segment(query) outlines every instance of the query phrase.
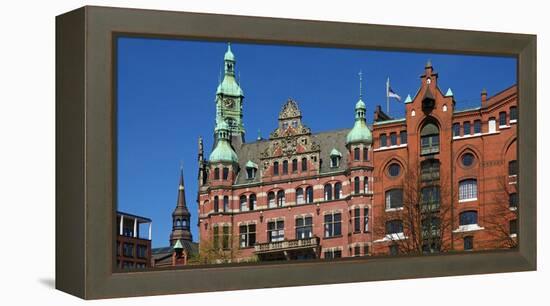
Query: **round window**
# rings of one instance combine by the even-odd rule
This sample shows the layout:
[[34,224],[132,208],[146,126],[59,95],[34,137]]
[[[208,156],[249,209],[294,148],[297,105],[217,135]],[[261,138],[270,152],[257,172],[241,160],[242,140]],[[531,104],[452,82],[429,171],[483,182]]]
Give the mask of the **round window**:
[[390,176],[395,177],[399,175],[400,173],[401,168],[399,164],[395,163],[394,163],[390,165],[388,169],[388,172]]
[[475,157],[474,156],[473,154],[469,153],[464,153],[462,157],[462,164],[467,167],[471,166],[474,162]]

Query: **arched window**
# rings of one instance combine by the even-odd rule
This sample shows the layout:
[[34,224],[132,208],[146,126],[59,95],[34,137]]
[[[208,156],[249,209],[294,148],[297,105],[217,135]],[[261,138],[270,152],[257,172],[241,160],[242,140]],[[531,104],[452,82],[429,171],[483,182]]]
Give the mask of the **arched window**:
[[227,180],[228,179],[229,169],[226,167],[224,167],[223,170],[223,180]]
[[247,199],[245,195],[241,195],[240,198],[240,210],[243,211],[248,211],[247,200]]
[[299,204],[303,204],[305,203],[304,198],[304,190],[302,188],[298,188],[297,190],[296,188],[296,203]]
[[219,180],[220,178],[219,168],[214,168],[214,178],[215,180]]
[[274,208],[276,206],[275,203],[275,196],[274,192],[269,192],[268,195],[268,208]]
[[256,204],[257,199],[255,194],[251,194],[249,197],[249,209],[250,211],[255,210]]
[[437,126],[433,123],[428,123],[421,129],[421,155],[430,154],[434,154],[439,152],[439,130]]
[[216,196],[214,198],[214,212],[219,212],[219,198],[220,197]]
[[477,224],[477,211],[471,210],[473,211],[465,211],[459,214],[459,224],[462,226],[466,225],[470,225]]
[[284,175],[288,174],[288,160],[284,160],[283,163],[283,167],[282,174]]
[[359,161],[360,159],[360,148],[356,147],[355,149],[354,147],[354,159],[355,161]]
[[297,159],[293,159],[292,162],[292,170],[293,174],[295,172],[297,172],[298,168],[298,161]]
[[360,179],[359,177],[355,177],[354,180],[354,192],[355,194],[359,194],[360,192]]
[[313,188],[310,186],[306,188],[306,202],[309,203],[313,203]]
[[402,208],[403,206],[403,189],[395,188],[397,189],[391,189],[386,191],[385,193],[386,209],[395,209]]
[[330,184],[326,184],[324,187],[324,199],[325,201],[329,201],[332,200],[332,185]]
[[179,227],[177,228],[181,227],[181,219],[176,219],[175,222],[175,227]]
[[307,171],[307,158],[303,157],[305,158],[302,158],[301,163],[301,170],[303,171]]
[[273,175],[276,176],[274,175],[279,175],[279,162],[275,161],[273,164]]
[[279,190],[277,193],[277,206],[279,207],[283,207],[285,204],[285,194],[283,190]]
[[188,229],[188,224],[186,219],[184,219],[181,221],[181,225],[183,229]]
[[475,179],[466,179],[459,182],[459,201],[470,201],[477,200],[477,180]]
[[229,210],[229,198],[228,196],[224,196],[223,199],[223,210],[224,212],[228,212]]
[[364,193],[368,193],[369,192],[369,188],[368,177],[364,177]]
[[339,199],[342,198],[342,184],[340,182],[336,182],[334,188],[334,197],[335,199]]

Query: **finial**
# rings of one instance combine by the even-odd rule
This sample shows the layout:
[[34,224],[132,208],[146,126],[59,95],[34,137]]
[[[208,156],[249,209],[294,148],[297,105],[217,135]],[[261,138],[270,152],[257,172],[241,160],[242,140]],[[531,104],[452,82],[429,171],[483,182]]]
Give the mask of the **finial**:
[[358,74],[359,76],[359,98],[362,99],[362,76],[363,74],[361,70],[360,70]]
[[227,50],[230,51],[231,51],[231,42],[228,42],[227,45]]
[[431,59],[428,59],[428,60],[425,67],[428,68],[432,68],[432,64]]
[[257,138],[258,142],[260,140],[262,140],[261,133],[260,129],[258,129],[258,134]]
[[483,88],[481,94],[483,95],[487,95],[487,89],[485,88]]

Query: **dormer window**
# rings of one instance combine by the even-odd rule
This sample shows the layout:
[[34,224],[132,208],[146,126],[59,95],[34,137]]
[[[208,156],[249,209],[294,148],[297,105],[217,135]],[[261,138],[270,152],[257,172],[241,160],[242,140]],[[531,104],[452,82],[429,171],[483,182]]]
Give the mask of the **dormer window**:
[[258,168],[257,164],[256,164],[249,160],[246,164],[246,167],[247,179],[251,180],[255,178],[256,176],[257,170]]
[[330,165],[332,168],[339,167],[342,155],[338,150],[334,149],[331,152],[330,156],[330,160],[331,164]]

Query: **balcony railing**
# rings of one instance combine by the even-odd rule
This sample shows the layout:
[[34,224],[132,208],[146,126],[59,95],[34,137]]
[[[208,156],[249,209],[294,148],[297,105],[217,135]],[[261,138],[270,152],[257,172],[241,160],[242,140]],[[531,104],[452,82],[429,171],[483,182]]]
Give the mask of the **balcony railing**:
[[304,239],[286,240],[277,242],[265,243],[260,243],[255,245],[255,252],[264,252],[281,251],[290,249],[294,249],[310,247],[315,247],[319,245],[319,237],[313,237],[311,238]]

